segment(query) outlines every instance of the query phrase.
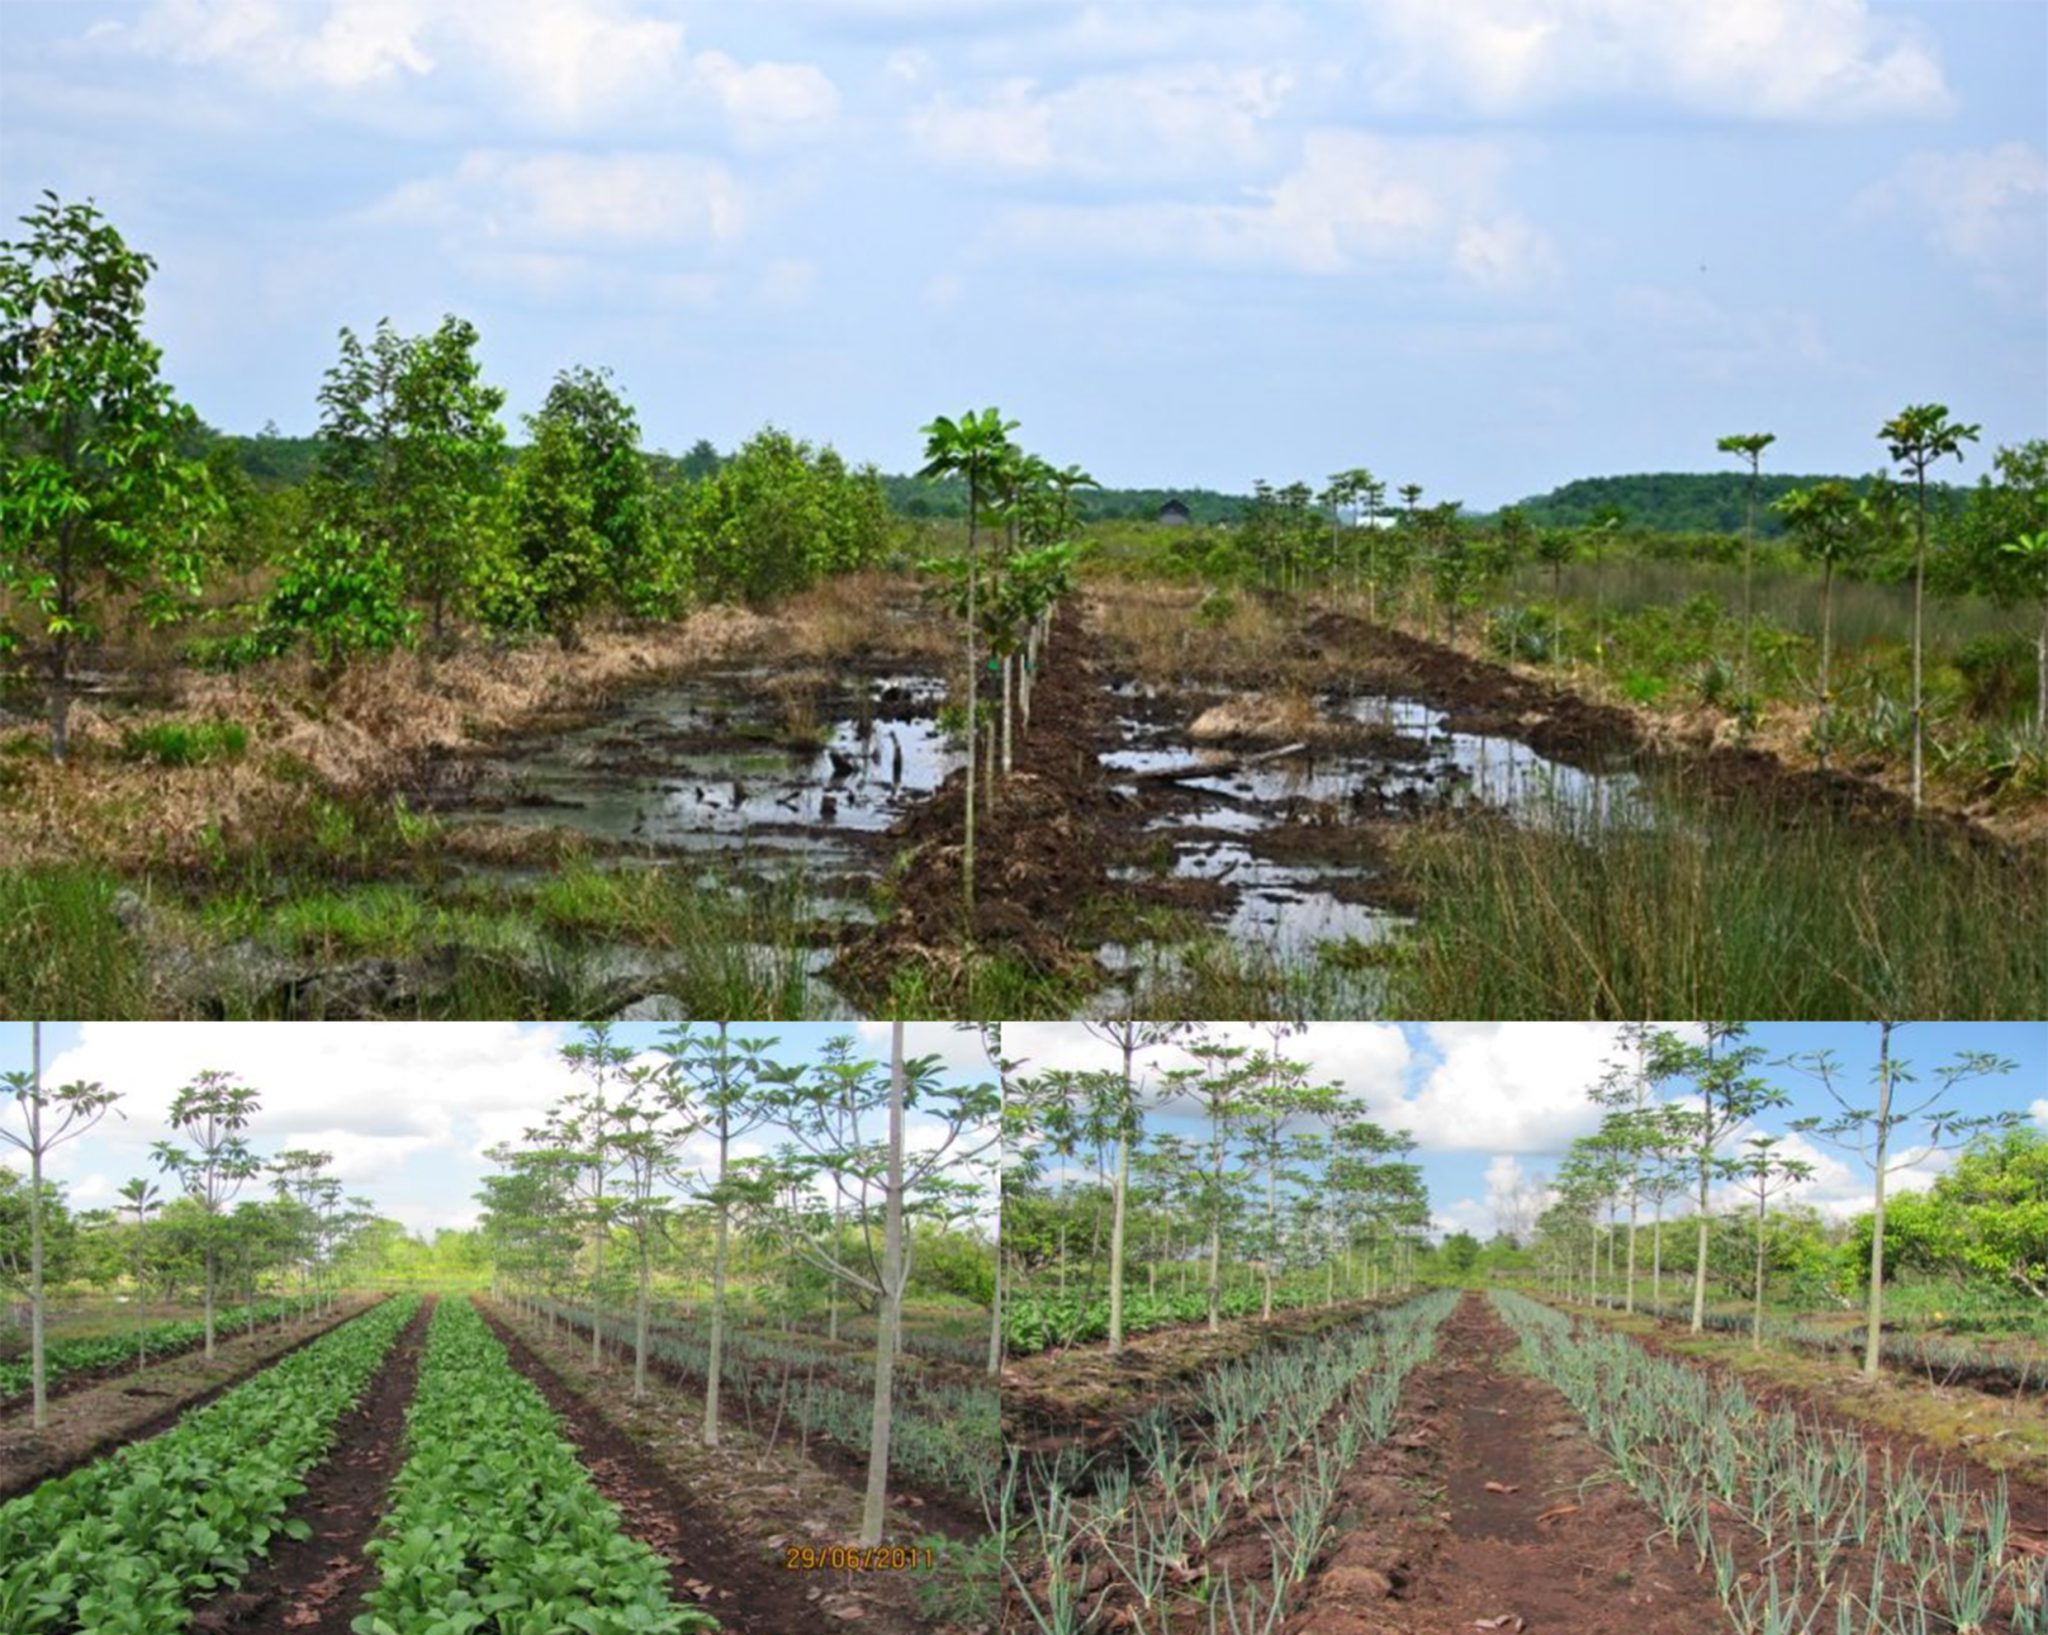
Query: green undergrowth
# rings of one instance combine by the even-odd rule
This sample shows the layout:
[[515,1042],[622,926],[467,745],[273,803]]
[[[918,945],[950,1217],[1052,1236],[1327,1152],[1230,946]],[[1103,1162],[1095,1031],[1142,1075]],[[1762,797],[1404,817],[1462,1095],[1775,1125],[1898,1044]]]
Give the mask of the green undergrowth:
[[1739,1015],[1760,1018],[1926,1015],[1988,1018],[2039,1015],[2048,1003],[2048,868],[2038,859],[1929,825],[1894,825],[1837,817],[1810,805],[1791,813],[1747,798],[1706,803],[1671,784],[1660,789],[1646,821],[1589,833],[1563,813],[1552,827],[1459,821],[1423,831],[1404,855],[1423,900],[1410,960],[1396,976],[1394,1000],[1402,1015],[1485,1018]]
[[115,900],[121,881],[108,871],[82,865],[0,871],[0,1016],[45,1019],[122,1017],[145,1014],[149,1007],[149,982],[140,949],[115,916]]

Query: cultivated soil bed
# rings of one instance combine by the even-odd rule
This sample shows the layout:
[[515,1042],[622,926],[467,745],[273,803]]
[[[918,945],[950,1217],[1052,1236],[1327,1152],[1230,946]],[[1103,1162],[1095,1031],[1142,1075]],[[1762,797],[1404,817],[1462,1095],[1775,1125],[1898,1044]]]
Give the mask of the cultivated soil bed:
[[[843,1624],[893,1635],[936,1629],[967,1635],[977,1626],[919,1622],[909,1572],[798,1571],[786,1566],[788,1548],[849,1543],[859,1537],[860,1492],[801,1457],[789,1444],[767,1448],[740,1424],[723,1425],[720,1448],[702,1446],[702,1396],[650,1371],[648,1396],[638,1405],[630,1399],[630,1362],[613,1361],[601,1374],[590,1369],[588,1342],[546,1333],[541,1325],[480,1301],[490,1326],[506,1344],[516,1366],[542,1390],[605,1496],[621,1509],[627,1531],[670,1559],[672,1589],[679,1600],[703,1606],[738,1635],[776,1635]],[[933,1531],[915,1503],[896,1499],[888,1519],[886,1541],[905,1545]]]
[[1436,1355],[1408,1376],[1395,1432],[1385,1444],[1367,1450],[1344,1481],[1333,1546],[1286,1626],[1287,1635],[1427,1635],[1480,1628],[1540,1635],[1726,1635],[1727,1622],[1712,1588],[1694,1576],[1690,1561],[1662,1540],[1655,1516],[1615,1479],[1561,1394],[1508,1365],[1516,1340],[1483,1298],[1468,1294],[1439,1330]]
[[124,1444],[153,1435],[255,1373],[368,1308],[374,1301],[343,1299],[333,1315],[303,1326],[262,1327],[255,1336],[220,1337],[211,1363],[197,1350],[141,1371],[116,1377],[66,1396],[52,1408],[51,1423],[40,1432],[33,1429],[26,1413],[12,1415],[0,1428],[0,1498],[5,1498],[90,1462]]
[[362,1400],[339,1419],[330,1456],[304,1477],[306,1490],[294,1500],[288,1515],[310,1525],[311,1536],[299,1541],[278,1533],[270,1556],[258,1562],[235,1590],[196,1605],[191,1629],[200,1632],[290,1630],[315,1635],[348,1635],[377,1579],[373,1562],[362,1552],[387,1507],[388,1490],[404,1459],[404,1429],[435,1299],[430,1296],[396,1341]]

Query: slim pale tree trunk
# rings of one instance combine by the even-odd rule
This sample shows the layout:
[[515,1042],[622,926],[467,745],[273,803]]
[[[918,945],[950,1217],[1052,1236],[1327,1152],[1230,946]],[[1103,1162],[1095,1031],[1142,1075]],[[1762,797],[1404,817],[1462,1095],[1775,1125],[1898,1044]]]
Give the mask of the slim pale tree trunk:
[[[1760,1189],[1756,1224],[1756,1239],[1753,1300],[1752,1351],[1761,1351],[1761,1325],[1763,1320],[1765,1257],[1766,1203],[1764,1193]],[[1760,1179],[1760,1183],[1768,1181],[1768,1171]]]
[[31,1172],[29,1206],[31,1230],[30,1299],[32,1402],[32,1427],[44,1429],[48,1422],[45,1341],[44,1289],[43,1285],[44,1239],[42,1202],[41,1067],[40,1022],[32,1024],[31,1095],[27,1107],[30,1141]]
[[719,1441],[720,1393],[729,1225],[728,1208],[722,1197],[729,1151],[729,1117],[726,1107],[719,1108],[719,1139],[718,1184],[722,1194],[716,1213],[714,1248],[713,1293],[702,1441],[707,1446],[717,1446]]
[[1013,769],[1013,742],[1014,654],[1006,653],[1002,662],[1003,697],[1002,702],[1002,772],[1007,776]]
[[883,1261],[878,1319],[869,1462],[860,1543],[871,1546],[881,1543],[887,1492],[896,1337],[904,1279],[903,1210],[903,1150],[905,1101],[904,1024],[893,1023]]
[[1886,1020],[1880,1022],[1879,1103],[1876,1113],[1873,1216],[1866,1331],[1862,1373],[1873,1379],[1879,1374],[1883,1292],[1885,1207],[1890,1118],[1894,1084],[1889,1042],[1897,1023]]
[[2048,738],[2048,603],[2044,603],[2041,624],[2036,637],[2037,677],[2036,729],[2038,735]]
[[1263,1266],[1262,1321],[1270,1321],[1273,1308],[1274,1282],[1274,1262],[1277,1257],[1277,1175],[1278,1161],[1276,1156],[1268,1168],[1268,1238]]
[[966,766],[965,771],[962,868],[963,876],[963,896],[968,942],[973,941],[975,837],[975,802],[976,748],[979,735],[978,710],[978,665],[975,639],[978,604],[977,515],[974,485],[970,476],[969,489],[968,594],[965,644],[967,664]]
[[1108,1349],[1110,1356],[1120,1355],[1123,1349],[1125,1221],[1130,1159],[1128,1121],[1133,1090],[1134,1024],[1126,1023],[1123,1030],[1123,1111],[1119,1121],[1116,1168],[1113,1195],[1109,1276],[1109,1326]]
[[[839,1339],[839,1308],[837,1279],[833,1279],[828,1288],[828,1339],[835,1342]],[[839,1253],[842,1227],[841,1203],[835,1186],[832,1250],[835,1259]]]
[[1637,1279],[1637,1242],[1639,1201],[1636,1183],[1633,1177],[1630,1184],[1627,1248],[1626,1286],[1624,1308],[1629,1314],[1634,1312],[1634,1298]]
[[988,1354],[986,1373],[991,1378],[999,1376],[1000,1371],[1002,1347],[1003,1258],[999,1242],[994,1262]]
[[217,1252],[211,1240],[218,1217],[212,1214],[208,1221],[209,1242],[205,1257],[204,1320],[204,1355],[210,1361],[215,1357],[215,1299]]
[[[1698,1175],[1698,1193],[1697,1248],[1690,1330],[1694,1333],[1702,1333],[1704,1324],[1704,1307],[1708,1260],[1708,1238],[1709,1230],[1708,1199],[1711,1164],[1711,1145],[1703,1140]],[[1703,1133],[1712,1129],[1712,1104],[1711,1093],[1703,1096]]]
[[647,1202],[643,1198],[638,1243],[638,1278],[635,1323],[635,1353],[632,1395],[635,1401],[644,1399],[646,1379],[651,1272],[648,1222],[644,1212]]
[[1918,501],[1912,632],[1912,775],[1912,800],[1916,810],[1921,806],[1923,795],[1923,736],[1924,714],[1923,669],[1923,622],[1926,538],[1924,466],[1917,474]]
[[1660,1308],[1663,1303],[1661,1261],[1661,1236],[1663,1201],[1661,1193],[1656,1201],[1656,1208],[1653,1226],[1653,1299]]

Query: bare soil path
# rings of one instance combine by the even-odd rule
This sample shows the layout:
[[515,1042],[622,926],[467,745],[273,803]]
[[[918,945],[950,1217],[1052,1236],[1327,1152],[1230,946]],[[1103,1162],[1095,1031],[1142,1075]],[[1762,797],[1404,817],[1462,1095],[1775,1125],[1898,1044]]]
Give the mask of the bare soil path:
[[1437,1356],[1411,1375],[1404,1392],[1402,1423],[1385,1447],[1367,1452],[1345,1484],[1338,1544],[1287,1628],[1288,1635],[1435,1635],[1494,1628],[1512,1635],[1725,1635],[1727,1622],[1711,1587],[1693,1575],[1690,1561],[1660,1539],[1657,1520],[1612,1474],[1561,1394],[1510,1365],[1515,1338],[1482,1297],[1468,1294],[1440,1331]]
[[[703,1450],[709,1463],[727,1468],[727,1484],[753,1488],[756,1502],[742,1509],[727,1504],[716,1485],[673,1467],[672,1456],[698,1426],[672,1394],[637,1413],[630,1399],[630,1374],[589,1372],[587,1345],[547,1340],[534,1328],[508,1321],[502,1309],[479,1302],[489,1325],[507,1347],[515,1367],[541,1390],[603,1495],[619,1509],[627,1532],[668,1559],[674,1598],[710,1611],[733,1635],[794,1635],[800,1631],[857,1625],[880,1635],[904,1635],[920,1626],[908,1620],[907,1574],[791,1571],[785,1565],[785,1547],[848,1542],[858,1529],[825,1533],[818,1489],[775,1494],[773,1479],[743,1472],[738,1448]],[[776,1532],[762,1537],[760,1499],[782,1500]],[[641,1437],[652,1427],[663,1426],[675,1441],[652,1445]]]
[[203,1635],[231,1632],[286,1630],[312,1635],[350,1635],[352,1618],[365,1611],[363,1600],[376,1583],[376,1572],[363,1549],[386,1509],[389,1487],[403,1461],[404,1419],[414,1391],[427,1328],[436,1301],[430,1296],[396,1342],[362,1400],[337,1422],[334,1449],[326,1461],[305,1476],[306,1487],[288,1514],[309,1524],[313,1533],[302,1541],[279,1536],[278,1547],[232,1591],[197,1607],[191,1628]]
[[341,1300],[332,1316],[304,1326],[260,1328],[257,1335],[218,1340],[212,1362],[196,1351],[134,1373],[116,1376],[63,1398],[43,1431],[34,1430],[23,1413],[0,1425],[0,1500],[83,1465],[127,1443],[151,1436],[273,1363],[368,1308],[371,1300]]

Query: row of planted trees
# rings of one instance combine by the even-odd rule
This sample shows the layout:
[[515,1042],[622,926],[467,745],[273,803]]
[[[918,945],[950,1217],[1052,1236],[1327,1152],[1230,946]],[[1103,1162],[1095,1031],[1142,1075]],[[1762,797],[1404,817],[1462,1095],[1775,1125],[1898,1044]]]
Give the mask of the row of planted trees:
[[[1821,627],[1812,688],[1822,710],[1821,742],[1836,695],[1834,611],[1838,579],[1852,577],[1908,581],[1912,588],[1909,723],[1915,800],[1924,789],[1926,696],[1926,597],[1971,594],[2035,612],[2035,732],[2048,734],[2048,439],[1998,449],[1992,468],[1960,506],[1930,506],[1927,483],[1945,460],[1962,459],[1981,428],[1955,420],[1943,404],[1909,405],[1877,430],[1898,476],[1883,471],[1858,484],[1832,479],[1784,493],[1771,506],[1799,557],[1821,574]],[[1453,500],[1425,506],[1420,485],[1404,485],[1390,508],[1387,484],[1362,467],[1336,474],[1321,489],[1299,482],[1278,488],[1259,482],[1241,524],[1221,541],[1192,537],[1176,546],[1212,575],[1247,578],[1280,592],[1335,585],[1364,595],[1368,615],[1419,612],[1455,642],[1465,616],[1483,612],[1490,628],[1508,623],[1504,596],[1521,569],[1534,566],[1548,593],[1547,631],[1537,646],[1555,668],[1566,663],[1563,578],[1568,567],[1585,562],[1593,569],[1595,606],[1588,658],[1601,660],[1609,623],[1600,587],[1602,562],[1649,545],[1612,506],[1578,527],[1543,526],[1512,505],[1481,526]],[[1739,627],[1727,691],[1740,706],[1753,710],[1759,670],[1754,587],[1761,464],[1776,435],[1766,432],[1723,436],[1716,447],[1749,467],[1744,527],[1733,551],[1741,566]],[[1515,656],[1530,656],[1526,642],[1514,641]],[[1706,541],[1719,558],[1727,542]]]
[[[0,1218],[0,1266],[29,1303],[32,1415],[38,1429],[47,1422],[46,1304],[57,1275],[76,1265],[81,1233],[119,1240],[92,1258],[110,1270],[118,1265],[139,1293],[153,1286],[175,1288],[188,1272],[196,1272],[203,1301],[204,1355],[215,1356],[218,1297],[232,1283],[253,1296],[264,1277],[296,1281],[303,1311],[336,1298],[337,1268],[372,1217],[367,1199],[348,1197],[327,1153],[295,1148],[264,1158],[249,1144],[248,1127],[260,1108],[260,1093],[223,1072],[203,1071],[175,1094],[166,1117],[175,1137],[150,1147],[159,1176],[173,1181],[182,1196],[168,1201],[154,1179],[136,1176],[121,1186],[116,1207],[74,1215],[45,1172],[51,1153],[120,1112],[121,1092],[87,1080],[49,1086],[43,1079],[41,1024],[32,1024],[31,1068],[0,1077],[10,1103],[0,1136],[27,1159],[27,1183],[0,1186],[0,1201],[19,1200],[22,1233]],[[268,1200],[237,1199],[252,1183],[272,1193]],[[138,1328],[139,1356],[146,1348],[146,1330]]]
[[[1606,1283],[1623,1309],[1634,1311],[1640,1286],[1639,1239],[1646,1236],[1651,1290],[1662,1298],[1667,1212],[1688,1206],[1692,1218],[1680,1235],[1692,1238],[1691,1330],[1699,1333],[1705,1322],[1717,1195],[1733,1195],[1754,1259],[1747,1271],[1753,1344],[1762,1343],[1772,1207],[1816,1173],[1796,1135],[1832,1145],[1856,1161],[1872,1181],[1864,1370],[1874,1375],[1879,1364],[1885,1275],[1886,1187],[1891,1177],[1945,1150],[2019,1122],[2019,1114],[1971,1113],[1952,1096],[1969,1081],[2009,1072],[2011,1061],[1968,1050],[1933,1068],[1923,1084],[1894,1050],[1898,1022],[1878,1022],[1878,1052],[1868,1088],[1854,1085],[1832,1052],[1798,1053],[1771,1064],[1742,1024],[1705,1023],[1697,1039],[1637,1023],[1619,1029],[1620,1052],[1588,1093],[1605,1111],[1597,1131],[1573,1142],[1549,1186],[1549,1204],[1536,1224],[1535,1249],[1555,1289],[1599,1293],[1601,1249],[1607,1257]],[[1817,1084],[1831,1111],[1791,1119],[1774,1135],[1761,1122],[1788,1109],[1793,1077]]]
[[[484,380],[476,327],[451,315],[427,335],[403,336],[386,320],[366,339],[342,328],[338,359],[320,386],[315,468],[301,486],[256,484],[165,382],[142,320],[153,259],[131,248],[93,207],[44,195],[19,242],[0,243],[0,651],[31,659],[45,683],[53,754],[64,757],[78,660],[120,625],[201,625],[187,652],[200,662],[231,667],[303,646],[333,671],[355,656],[422,642],[439,652],[467,628],[501,639],[543,632],[570,646],[595,614],[666,618],[699,600],[764,598],[881,557],[895,536],[879,476],[772,428],[696,474],[642,454],[637,415],[605,370],[562,370],[514,449],[501,416],[506,392]],[[217,605],[236,586],[246,600]]]
[[1005,1063],[1003,1256],[1014,1286],[1038,1297],[1107,1299],[1107,1346],[1116,1354],[1125,1344],[1127,1292],[1135,1268],[1155,1295],[1161,1274],[1182,1288],[1199,1281],[1207,1325],[1218,1328],[1231,1268],[1240,1266],[1257,1284],[1261,1319],[1269,1319],[1291,1284],[1296,1300],[1372,1295],[1407,1276],[1429,1223],[1428,1197],[1408,1134],[1380,1127],[1342,1084],[1316,1082],[1308,1064],[1286,1053],[1294,1025],[1274,1024],[1258,1045],[1233,1042],[1200,1025],[1117,1021],[1088,1025],[1121,1059],[1115,1069],[1028,1071],[1029,1063]]
[[[973,918],[977,795],[992,808],[997,797],[998,777],[1013,771],[1016,737],[1030,725],[1033,683],[1044,660],[1057,607],[1073,588],[1079,550],[1075,491],[1096,483],[1075,464],[1059,468],[1020,447],[1009,435],[1020,424],[991,407],[939,418],[927,425],[923,479],[958,479],[968,494],[964,551],[936,557],[923,564],[963,632],[966,683],[964,713],[967,752],[963,820],[963,904],[970,926]],[[981,693],[983,655],[997,674],[992,708],[984,709]]]
[[[708,1282],[708,1352],[700,1436],[708,1447],[720,1442],[722,1362],[733,1305],[732,1266],[740,1240],[785,1280],[822,1278],[833,1337],[842,1303],[855,1302],[875,1314],[874,1400],[863,1540],[878,1543],[886,1500],[893,1382],[905,1295],[916,1268],[920,1229],[980,1240],[989,1202],[980,1170],[991,1162],[998,1133],[995,1085],[951,1083],[936,1057],[906,1057],[902,1024],[895,1024],[887,1063],[860,1055],[852,1038],[832,1039],[808,1062],[777,1060],[775,1038],[737,1035],[729,1024],[671,1027],[647,1050],[635,1050],[607,1024],[589,1024],[561,1056],[578,1081],[518,1142],[491,1151],[500,1171],[485,1180],[483,1229],[499,1279],[514,1294],[610,1300],[617,1279],[606,1274],[607,1253],[628,1255],[633,1326],[632,1393],[646,1394],[650,1321],[665,1247],[697,1225],[709,1225],[709,1265],[674,1269]],[[603,1323],[592,1322],[592,1366],[605,1367]],[[923,1126],[915,1144],[906,1141],[906,1120],[915,1115]]]

